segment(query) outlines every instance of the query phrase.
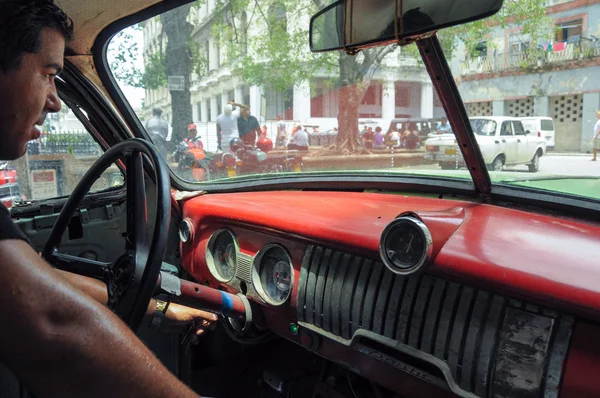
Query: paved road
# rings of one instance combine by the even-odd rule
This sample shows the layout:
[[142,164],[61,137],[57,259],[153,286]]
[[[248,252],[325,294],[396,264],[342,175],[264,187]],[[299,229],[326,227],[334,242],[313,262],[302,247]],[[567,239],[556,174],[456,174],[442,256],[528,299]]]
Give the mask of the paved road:
[[[540,158],[540,167],[539,174],[586,176],[591,176],[600,177],[600,156],[597,162],[591,162],[592,155],[553,155],[555,154]],[[525,164],[520,166],[505,167],[503,172],[508,174],[512,172],[528,172],[528,168]],[[408,166],[407,169],[429,169],[436,170],[440,169],[437,164],[430,165]]]

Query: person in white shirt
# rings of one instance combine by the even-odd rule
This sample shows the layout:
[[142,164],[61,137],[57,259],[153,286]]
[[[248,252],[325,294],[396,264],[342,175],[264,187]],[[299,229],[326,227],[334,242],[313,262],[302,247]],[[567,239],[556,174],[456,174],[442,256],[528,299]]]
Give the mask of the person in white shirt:
[[598,119],[594,127],[593,149],[593,157],[592,161],[596,161],[597,159],[597,153],[599,149],[600,151],[600,110],[597,110],[596,113],[597,119]]
[[309,146],[309,140],[308,133],[304,130],[299,125],[297,130],[294,134],[290,142],[287,146],[288,150],[298,150],[307,151]]
[[236,137],[239,138],[238,127],[238,119],[240,116],[240,109],[242,105],[238,104],[232,100],[227,104],[225,105],[222,113],[217,118],[216,123],[218,142],[218,149],[226,152],[230,151],[229,145],[231,140]]

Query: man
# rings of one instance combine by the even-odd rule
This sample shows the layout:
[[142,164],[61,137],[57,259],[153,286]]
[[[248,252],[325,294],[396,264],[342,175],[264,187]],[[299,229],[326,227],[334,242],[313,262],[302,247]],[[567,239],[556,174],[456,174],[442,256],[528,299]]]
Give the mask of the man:
[[154,107],[153,112],[153,117],[146,122],[145,127],[151,138],[153,142],[157,147],[166,160],[167,148],[167,141],[169,126],[168,122],[162,118],[162,110]]
[[373,149],[374,135],[372,127],[368,127],[365,132],[362,136],[362,140],[364,147],[368,149]]
[[[30,391],[38,397],[54,396],[67,397],[192,397],[197,396],[173,376],[141,342],[125,324],[103,305],[107,299],[106,286],[97,280],[54,270],[31,247],[22,233],[13,223],[7,208],[0,206],[0,302],[0,320],[0,362],[14,372]],[[61,107],[54,80],[62,70],[65,47],[73,32],[72,21],[50,0],[0,0],[0,160],[14,160],[25,154],[27,142],[41,136],[36,126],[43,125],[46,114],[60,111]],[[166,317],[174,323],[205,319],[215,321],[215,315],[172,304],[166,308]],[[157,301],[152,300],[148,309],[150,316],[159,308]]]
[[227,152],[230,150],[229,146],[232,139],[239,137],[238,128],[238,119],[240,115],[239,110],[235,110],[236,106],[241,107],[234,100],[230,100],[228,104],[225,105],[222,113],[218,115],[216,122],[218,145],[218,149]]
[[203,145],[201,141],[200,140],[201,137],[197,136],[197,126],[194,124],[190,124],[188,127],[188,137],[184,138],[182,142],[183,142],[188,149],[196,148],[199,149],[203,149]]
[[260,136],[260,126],[257,119],[250,114],[250,108],[247,105],[241,106],[240,113],[240,117],[237,122],[238,122],[238,127],[239,137],[241,138],[245,145],[249,145],[254,146],[256,142],[257,137]]
[[291,141],[288,145],[288,150],[298,150],[307,151],[309,146],[309,140],[308,133],[302,129],[302,126],[297,126],[297,129],[291,140]]
[[436,130],[438,134],[447,134],[452,133],[452,130],[450,126],[446,117],[442,117],[441,122],[441,123],[437,125]]

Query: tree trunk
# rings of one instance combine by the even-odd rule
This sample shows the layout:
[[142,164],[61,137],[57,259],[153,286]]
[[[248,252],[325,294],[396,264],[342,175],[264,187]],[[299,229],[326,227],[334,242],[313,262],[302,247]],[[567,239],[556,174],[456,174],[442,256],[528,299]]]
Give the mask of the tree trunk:
[[166,55],[166,76],[184,76],[184,91],[170,91],[171,96],[172,118],[172,126],[173,130],[171,143],[177,143],[187,136],[187,126],[193,122],[190,89],[190,78],[192,70],[192,54],[189,43],[192,30],[192,25],[188,23],[186,19],[190,11],[191,5],[179,7],[161,15],[161,22],[167,38]]
[[340,82],[338,112],[338,132],[335,145],[336,152],[357,152],[363,149],[359,141],[359,130],[358,126],[359,108],[369,83],[364,81],[360,73],[361,65],[355,57],[351,57],[340,54],[339,60],[340,76]]

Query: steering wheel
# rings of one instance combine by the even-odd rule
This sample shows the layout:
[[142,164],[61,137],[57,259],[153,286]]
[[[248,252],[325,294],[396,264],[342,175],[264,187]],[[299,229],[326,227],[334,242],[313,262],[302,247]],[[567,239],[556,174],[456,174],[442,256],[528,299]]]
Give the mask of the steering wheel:
[[[155,289],[165,251],[170,221],[171,198],[170,193],[170,181],[167,165],[155,146],[141,139],[129,139],[119,143],[108,150],[96,161],[79,182],[64,205],[55,223],[42,253],[43,257],[57,268],[102,280],[108,285],[109,305],[133,330],[137,330],[144,316]],[[126,169],[127,205],[127,218],[125,252],[112,264],[59,253],[58,249],[63,235],[71,219],[85,195],[107,168],[123,157]],[[153,165],[156,182],[156,208],[152,240],[149,242],[149,229],[147,203],[144,179],[144,153]]]

